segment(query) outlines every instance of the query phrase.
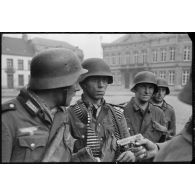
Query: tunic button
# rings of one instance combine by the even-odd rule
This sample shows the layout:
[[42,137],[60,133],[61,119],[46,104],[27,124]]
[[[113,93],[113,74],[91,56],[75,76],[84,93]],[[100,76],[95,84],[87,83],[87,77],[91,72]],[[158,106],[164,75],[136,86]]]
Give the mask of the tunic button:
[[85,135],[80,136],[83,138],[85,138]]
[[35,147],[35,143],[31,143],[30,147],[31,145],[31,148],[34,148]]
[[14,108],[14,104],[10,104],[9,106],[10,108]]

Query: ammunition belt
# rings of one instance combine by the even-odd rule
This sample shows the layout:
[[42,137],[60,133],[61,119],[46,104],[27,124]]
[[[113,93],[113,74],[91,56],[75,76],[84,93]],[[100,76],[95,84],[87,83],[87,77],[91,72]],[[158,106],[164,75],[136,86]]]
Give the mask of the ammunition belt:
[[88,148],[89,146],[92,151],[94,157],[100,157],[100,148],[101,142],[99,138],[94,129],[91,128],[91,120],[92,120],[91,116],[89,112],[85,106],[84,103],[80,103],[82,104],[75,104],[73,108],[74,111],[77,116],[82,122],[86,124],[87,122],[86,129],[86,145]]
[[[120,133],[118,127],[117,128],[117,123],[115,118],[113,114],[112,113],[111,118],[113,123],[115,127],[114,133],[117,140],[120,139],[121,139]],[[114,107],[115,112],[119,120],[121,120],[122,116],[122,114],[119,110]]]

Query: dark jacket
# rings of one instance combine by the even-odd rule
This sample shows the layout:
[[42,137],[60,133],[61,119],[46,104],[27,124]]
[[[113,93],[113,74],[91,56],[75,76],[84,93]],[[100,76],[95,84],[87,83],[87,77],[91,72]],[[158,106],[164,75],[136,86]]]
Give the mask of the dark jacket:
[[[106,162],[113,162],[116,156],[117,150],[116,140],[122,138],[129,137],[129,133],[127,129],[127,125],[124,116],[119,107],[110,105],[103,101],[102,106],[101,104],[101,109],[97,118],[92,117],[91,126],[95,131],[97,134],[99,140],[100,140],[101,144],[100,153],[101,151],[100,160]],[[75,140],[74,145],[72,149],[74,153],[78,153],[81,150],[86,147],[87,139],[87,118],[86,112],[90,110],[89,107],[91,106],[90,103],[85,101],[82,96],[82,99],[78,101],[77,102],[76,104],[72,106],[68,109],[69,113],[70,121],[70,128],[71,134]],[[114,117],[110,107],[112,107],[112,109],[116,114],[117,119],[118,117],[118,123],[114,122]],[[118,139],[114,131],[118,130],[117,124],[119,127],[119,135]],[[76,110],[78,107],[82,107],[83,110],[82,113]],[[81,159],[82,162],[86,162],[89,160],[87,159]]]
[[155,156],[154,162],[191,162],[192,160],[192,118],[190,118],[190,119],[186,124],[183,130],[171,140],[161,144],[158,144],[160,148],[160,150],[156,157]]
[[[63,107],[56,108],[54,117],[45,106],[35,95],[26,89],[22,89],[19,95],[14,99],[2,105],[2,162],[41,162],[45,154],[46,150],[48,146],[48,141],[50,134],[50,130],[53,124],[53,119],[56,115],[56,113],[61,114],[62,118],[60,123],[56,124],[56,128],[62,130],[65,134],[65,128],[64,121],[66,120],[64,115],[65,111]],[[66,145],[64,136],[64,153],[65,157],[62,161],[69,161],[71,157],[70,151]]]
[[165,116],[162,110],[149,102],[148,108],[146,110],[144,114],[141,111],[139,107],[135,102],[134,98],[132,98],[126,105],[124,108],[124,113],[127,123],[127,124],[130,129],[130,134],[133,135],[141,133],[144,137],[154,142],[160,142],[163,138],[165,136],[163,132],[159,131],[154,127],[153,122],[154,121],[158,122],[160,125],[165,126],[166,124],[165,120]]

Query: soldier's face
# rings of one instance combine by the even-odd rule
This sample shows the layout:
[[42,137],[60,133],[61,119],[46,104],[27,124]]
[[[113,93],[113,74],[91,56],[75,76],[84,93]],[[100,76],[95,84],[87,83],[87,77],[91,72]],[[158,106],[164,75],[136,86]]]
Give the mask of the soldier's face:
[[144,103],[149,101],[152,96],[154,92],[154,85],[152,84],[146,83],[142,83],[144,84],[138,84],[135,89],[135,96],[137,100],[141,103]]
[[161,102],[162,102],[166,94],[166,88],[164,87],[158,87],[158,92],[153,95],[153,97],[155,100],[155,101],[160,103]]
[[84,82],[83,87],[84,93],[86,93],[91,99],[98,100],[102,99],[105,94],[108,84],[108,78],[104,76],[94,76],[87,78],[88,79]]

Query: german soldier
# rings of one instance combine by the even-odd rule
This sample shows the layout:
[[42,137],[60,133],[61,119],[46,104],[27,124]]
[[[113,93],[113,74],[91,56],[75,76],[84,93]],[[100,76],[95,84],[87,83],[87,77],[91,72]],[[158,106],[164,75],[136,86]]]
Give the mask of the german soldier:
[[169,139],[176,134],[176,120],[174,108],[165,101],[164,98],[166,95],[170,94],[170,92],[167,81],[166,80],[162,78],[158,78],[157,81],[158,91],[155,93],[154,94],[151,99],[151,103],[153,103],[155,105],[160,107],[163,111],[164,112],[167,126],[168,133],[167,135],[167,139]]
[[21,90],[18,96],[14,99],[2,105],[2,162],[66,162],[71,160],[71,153],[65,141],[67,132],[67,122],[68,120],[65,107],[69,105],[72,97],[75,93],[75,87],[74,85],[81,73],[88,72],[82,68],[78,59],[72,51],[65,49],[49,49],[39,53],[32,59],[30,72],[31,74],[29,85]]
[[[156,143],[156,144],[147,139],[141,139],[137,142],[137,146],[145,146],[140,151],[135,154],[137,158],[151,159],[155,159],[152,161],[157,162],[191,162],[193,158],[192,147],[192,141],[193,121],[191,116],[188,121],[185,125],[182,131],[175,136],[170,140],[167,141],[163,143]],[[191,77],[189,81],[186,85],[182,91],[179,96],[179,99],[184,103],[192,105],[192,79]]]
[[151,72],[147,71],[142,71],[137,74],[134,79],[134,85],[131,89],[131,91],[135,93],[135,97],[134,97],[125,105],[124,106],[124,113],[127,123],[128,126],[130,130],[130,134],[133,135],[137,134],[141,134],[146,138],[154,142],[164,141],[164,137],[167,131],[165,120],[165,116],[162,110],[156,106],[155,106],[149,102],[149,101],[152,96],[157,90],[157,84],[155,75]]
[[88,70],[88,73],[81,75],[79,81],[80,85],[83,90],[83,93],[80,100],[77,101],[75,105],[70,106],[69,111],[71,130],[72,135],[75,140],[73,150],[77,158],[74,158],[74,154],[72,161],[75,162],[116,162],[114,161],[124,162],[135,161],[134,154],[130,151],[119,151],[116,143],[118,139],[129,137],[129,133],[127,129],[127,125],[124,116],[120,107],[106,103],[103,97],[104,97],[107,86],[113,82],[113,78],[109,67],[102,59],[96,58],[91,58],[84,61],[82,67]]
[[[193,144],[193,135],[192,137],[193,131],[193,122],[192,116],[191,116],[185,125],[182,131],[175,136],[170,140],[163,143],[156,143],[156,144],[147,139],[142,139],[137,142],[137,146],[144,146],[144,148],[141,148],[140,151],[135,154],[137,157],[142,158],[149,159],[154,158],[154,162],[191,162],[193,158],[193,154],[192,150]],[[192,105],[192,71],[188,82],[182,90],[178,97],[180,101],[181,101],[187,104]],[[194,64],[194,44],[192,41],[192,64]]]

